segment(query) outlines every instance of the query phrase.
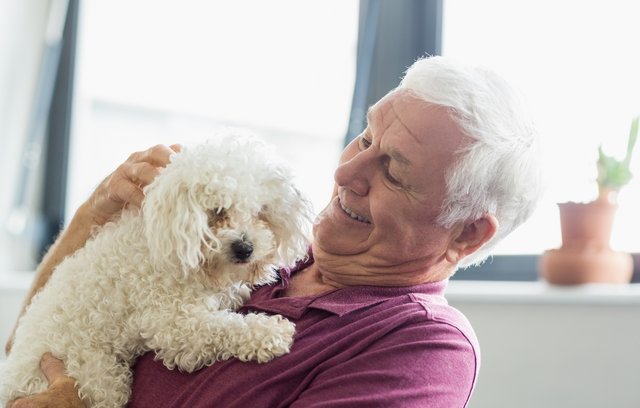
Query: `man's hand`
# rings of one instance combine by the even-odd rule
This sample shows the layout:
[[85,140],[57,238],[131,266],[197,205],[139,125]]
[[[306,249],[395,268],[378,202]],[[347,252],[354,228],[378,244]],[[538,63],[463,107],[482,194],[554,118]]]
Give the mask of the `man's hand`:
[[144,151],[134,153],[99,185],[84,205],[86,211],[95,225],[102,225],[122,210],[126,206],[140,207],[143,200],[143,188],[152,182],[159,173],[170,161],[170,156],[174,153],[180,151],[180,145],[158,145]]
[[8,403],[7,408],[84,408],[85,406],[79,397],[75,388],[75,379],[65,376],[65,370],[63,362],[53,357],[50,353],[46,353],[42,358],[40,364],[41,369],[49,384],[49,386],[47,390],[39,394],[18,399]]

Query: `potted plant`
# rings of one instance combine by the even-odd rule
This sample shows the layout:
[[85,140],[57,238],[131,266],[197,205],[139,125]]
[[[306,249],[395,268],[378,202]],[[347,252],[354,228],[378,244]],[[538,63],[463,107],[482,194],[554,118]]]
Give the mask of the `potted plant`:
[[640,116],[632,120],[625,158],[620,160],[605,154],[601,145],[598,150],[597,171],[598,196],[595,200],[585,203],[568,202],[559,204],[562,239],[562,247],[547,251],[541,256],[540,269],[542,277],[550,283],[557,284],[608,283],[629,283],[633,272],[633,262],[630,254],[613,251],[609,244],[614,217],[617,209],[617,193],[631,180],[630,161],[637,140]]

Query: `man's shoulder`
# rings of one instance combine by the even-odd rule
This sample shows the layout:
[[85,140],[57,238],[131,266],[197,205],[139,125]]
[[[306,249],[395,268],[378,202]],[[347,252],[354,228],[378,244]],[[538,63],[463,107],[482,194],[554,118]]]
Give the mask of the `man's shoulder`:
[[421,293],[410,293],[408,297],[413,306],[424,311],[424,324],[432,326],[437,325],[445,326],[442,329],[448,329],[452,335],[458,333],[466,338],[473,348],[477,350],[479,346],[475,332],[470,322],[464,314],[453,306],[449,305],[445,297],[440,295],[432,295]]

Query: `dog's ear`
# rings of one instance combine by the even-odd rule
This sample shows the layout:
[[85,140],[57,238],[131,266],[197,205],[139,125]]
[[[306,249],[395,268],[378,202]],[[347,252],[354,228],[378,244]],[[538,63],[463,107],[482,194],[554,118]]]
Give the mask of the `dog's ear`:
[[204,189],[204,186],[198,187],[194,180],[185,175],[178,169],[167,167],[145,191],[145,197],[142,208],[146,237],[150,252],[150,257],[153,267],[157,269],[168,270],[175,273],[187,273],[203,264],[205,258],[202,249],[217,243],[209,227],[207,211],[198,200],[199,196],[198,188]]
[[297,261],[306,257],[309,244],[309,232],[312,219],[312,207],[310,201],[303,196],[300,191],[287,181],[282,181],[276,199],[273,200],[262,209],[262,216],[270,226],[274,233],[278,249],[278,254],[282,262],[287,266],[291,266]]

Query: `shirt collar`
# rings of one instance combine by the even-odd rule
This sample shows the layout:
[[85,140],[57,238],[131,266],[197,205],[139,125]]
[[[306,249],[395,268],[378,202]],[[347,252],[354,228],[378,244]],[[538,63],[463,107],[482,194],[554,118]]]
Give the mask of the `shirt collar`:
[[399,287],[359,286],[347,287],[319,295],[309,302],[308,307],[327,311],[340,316],[361,309],[383,302],[389,299],[412,294],[418,294],[441,297],[444,302],[444,293],[447,285],[447,281],[438,281],[411,286]]

